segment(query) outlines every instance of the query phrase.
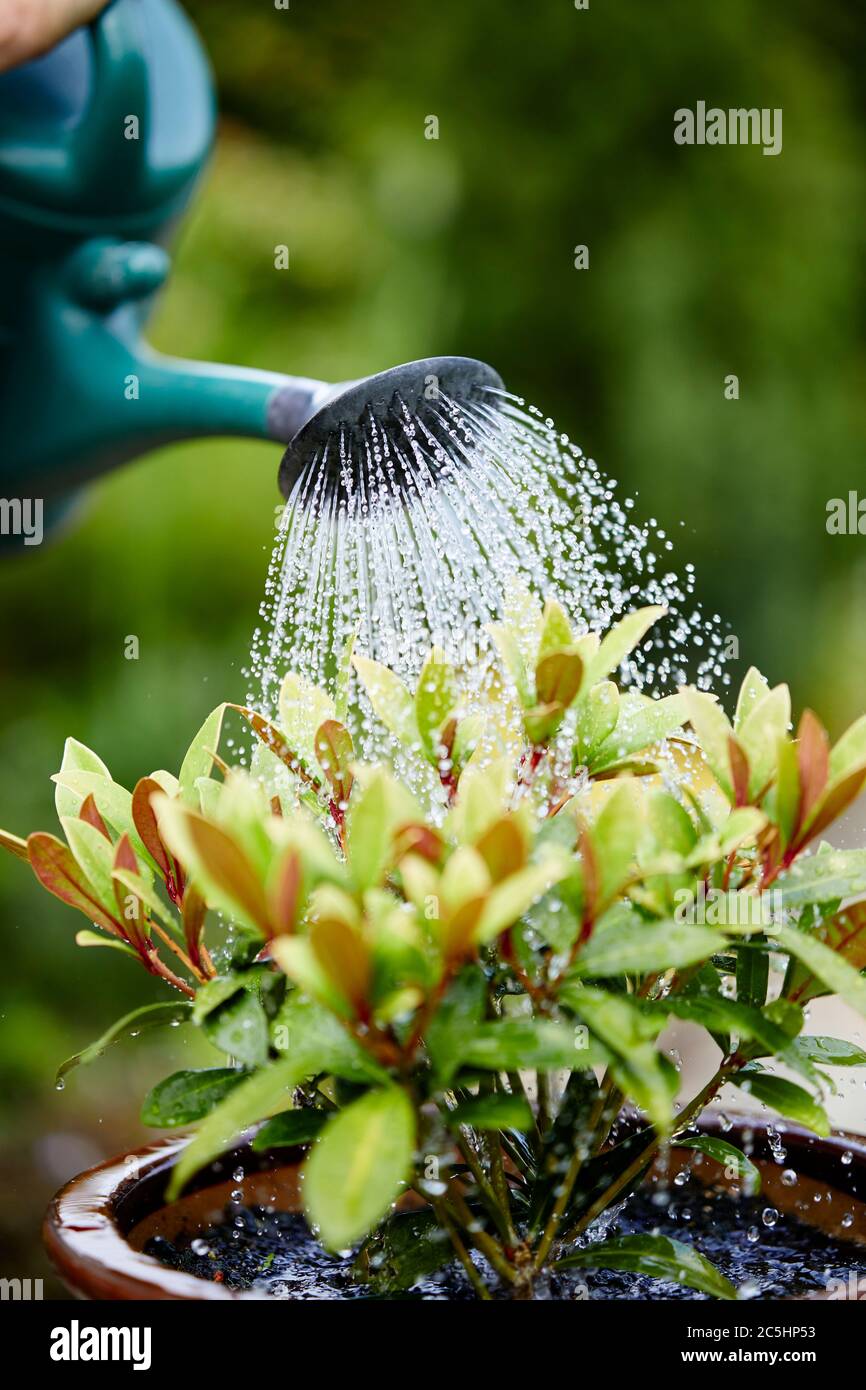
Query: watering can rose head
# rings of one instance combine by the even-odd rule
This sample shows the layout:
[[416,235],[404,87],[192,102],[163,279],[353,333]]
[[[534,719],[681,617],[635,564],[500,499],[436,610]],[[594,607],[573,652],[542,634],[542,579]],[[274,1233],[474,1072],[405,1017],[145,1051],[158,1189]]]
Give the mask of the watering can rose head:
[[[661,610],[631,612],[605,635],[577,634],[555,600],[540,608],[526,594],[491,631],[499,663],[458,669],[434,647],[411,688],[394,672],[345,646],[331,692],[288,674],[273,716],[226,704],[207,717],[176,776],[158,770],[125,791],[94,752],[69,739],[55,784],[62,835],[0,836],[48,890],[88,918],[78,943],[123,951],[166,982],[174,998],[134,1012],[60,1070],[95,1057],[113,1040],[155,1022],[196,1025],[226,1060],[218,1068],[174,1073],[147,1096],[142,1118],[153,1126],[199,1126],[172,1173],[171,1193],[254,1125],[259,1149],[306,1144],[304,1206],[324,1245],[339,1251],[361,1242],[355,1273],[388,1293],[455,1259],[480,1297],[489,1297],[488,1279],[524,1293],[547,1265],[615,1266],[669,1277],[723,1298],[736,1291],[693,1247],[647,1235],[575,1244],[599,1214],[639,1183],[663,1139],[733,1167],[753,1191],[757,1169],[728,1142],[687,1131],[724,1082],[820,1134],[828,1133],[822,1065],[866,1065],[866,1054],[849,1042],[804,1034],[806,1002],[832,992],[866,1015],[866,850],[834,851],[820,837],[866,784],[866,716],[832,746],[817,716],[806,710],[792,736],[789,692],[748,671],[731,721],[711,695],[693,688],[656,700],[615,683]],[[706,1028],[721,1054],[714,1078],[677,1113],[678,1070],[659,1039],[671,1018]],[[256,737],[248,768],[229,767],[218,751],[226,719],[243,719]],[[396,1201],[409,1186],[425,1202],[407,1240]],[[624,1105],[641,1116],[622,1139],[616,1119]],[[776,1057],[798,1078],[784,1081],[765,1068]],[[354,670],[362,712],[349,704]]]

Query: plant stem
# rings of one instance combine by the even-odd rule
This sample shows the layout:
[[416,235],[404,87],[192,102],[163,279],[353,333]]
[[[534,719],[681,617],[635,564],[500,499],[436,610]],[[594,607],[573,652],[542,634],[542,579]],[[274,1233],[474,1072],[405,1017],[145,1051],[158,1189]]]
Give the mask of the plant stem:
[[[662,1142],[662,1137],[654,1132],[652,1138],[623,1173],[618,1176],[598,1199],[587,1210],[563,1238],[564,1243],[569,1243],[583,1233],[587,1228],[611,1203],[617,1196],[649,1163]],[[739,1070],[740,1062],[730,1058],[721,1066],[716,1074],[681,1112],[674,1127],[674,1135],[683,1129],[712,1099],[722,1084]]]
[[509,1247],[513,1248],[519,1242],[513,1223],[511,1213],[510,1192],[504,1169],[502,1150],[496,1133],[490,1133],[485,1136],[484,1143],[490,1170],[491,1184],[497,1199],[497,1203],[502,1215],[504,1227],[503,1235]]
[[[612,1076],[607,1072],[601,1084],[599,1095],[594,1104],[588,1121],[589,1145],[575,1151],[538,1245],[534,1262],[535,1272],[540,1270],[556,1236],[559,1224],[571,1197],[576,1182],[586,1158],[598,1152],[605,1142],[614,1118],[619,1109],[621,1094],[614,1085]],[[616,1098],[612,1107],[612,1097]]]
[[156,922],[151,920],[152,929],[176,956],[182,964],[193,976],[199,983],[204,984],[207,978],[201,971],[195,968],[186,954],[165,930]]
[[485,1301],[491,1301],[491,1295],[462,1240],[442,1200],[428,1196],[427,1199],[432,1207],[440,1224],[447,1233],[457,1256],[467,1275],[478,1298]]
[[481,1228],[453,1180],[449,1189],[447,1203],[450,1214],[454,1216],[469,1237],[471,1242],[488,1260],[499,1275],[509,1283],[514,1283],[517,1275],[494,1239]]
[[455,1133],[457,1145],[471,1172],[485,1206],[493,1219],[502,1238],[512,1244],[510,1229],[510,1213],[507,1207],[504,1212],[496,1193],[488,1180],[474,1151],[459,1129]]

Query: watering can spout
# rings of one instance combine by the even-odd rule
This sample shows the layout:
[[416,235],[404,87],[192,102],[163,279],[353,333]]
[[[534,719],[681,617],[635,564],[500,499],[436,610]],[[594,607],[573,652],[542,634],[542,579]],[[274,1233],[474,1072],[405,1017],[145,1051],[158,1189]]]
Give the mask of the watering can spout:
[[6,362],[0,389],[0,417],[5,444],[0,457],[0,489],[20,494],[25,483],[34,495],[55,499],[107,469],[160,446],[184,439],[221,435],[254,437],[287,444],[334,388],[318,381],[248,368],[184,360],[157,354],[140,335],[145,303],[169,270],[168,256],[155,244],[106,240],[86,242],[62,262],[49,264],[30,281],[25,326]]
[[422,443],[432,451],[427,476],[433,476],[457,429],[453,410],[461,403],[486,408],[503,383],[487,365],[467,358],[426,358],[339,385],[258,370],[159,356],[143,338],[148,314],[171,266],[164,246],[193,189],[212,142],[214,107],[210,74],[198,41],[176,0],[114,0],[88,28],[79,30],[42,58],[0,78],[0,343],[0,499],[44,503],[46,515],[59,520],[79,485],[114,466],[172,441],[220,435],[260,438],[284,445],[278,483],[286,498],[316,469],[330,488],[379,457],[383,439],[395,438],[393,466]]

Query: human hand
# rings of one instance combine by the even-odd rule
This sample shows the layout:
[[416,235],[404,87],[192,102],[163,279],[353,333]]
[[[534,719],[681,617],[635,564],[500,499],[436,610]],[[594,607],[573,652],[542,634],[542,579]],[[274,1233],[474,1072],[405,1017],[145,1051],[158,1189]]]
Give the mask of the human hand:
[[74,29],[90,21],[105,7],[107,0],[0,0],[0,73],[46,53]]

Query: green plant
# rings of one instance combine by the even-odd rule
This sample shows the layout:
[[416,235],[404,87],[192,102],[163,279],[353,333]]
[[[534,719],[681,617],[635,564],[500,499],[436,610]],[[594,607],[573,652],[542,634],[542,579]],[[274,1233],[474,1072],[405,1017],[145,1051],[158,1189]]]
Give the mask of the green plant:
[[[250,1127],[258,1149],[309,1144],[304,1186],[307,1215],[329,1249],[358,1248],[356,1274],[388,1292],[455,1258],[481,1298],[495,1286],[526,1297],[546,1268],[613,1266],[673,1279],[724,1298],[736,1291],[695,1248],[648,1234],[575,1245],[601,1213],[635,1189],[663,1143],[699,1150],[754,1183],[754,1166],[727,1142],[699,1135],[692,1124],[726,1081],[820,1134],[828,1133],[822,1065],[866,1065],[866,1052],[839,1040],[803,1035],[806,1002],[832,991],[866,1015],[866,905],[866,850],[834,851],[819,837],[866,784],[866,716],[831,749],[823,726],[808,710],[791,737],[788,691],[748,672],[731,723],[711,695],[690,688],[663,700],[621,690],[612,679],[661,610],[633,612],[604,637],[573,634],[563,609],[519,596],[493,634],[503,669],[457,671],[439,649],[430,653],[413,692],[391,671],[346,648],[333,697],[291,674],[282,687],[278,723],[242,707],[220,706],[197,734],[177,778],[159,771],[126,793],[95,755],[70,739],[55,783],[65,842],[42,833],[1,842],[29,863],[44,886],[94,923],[76,939],[131,954],[185,998],[135,1012],[63,1070],[149,1023],[190,1022],[223,1054],[221,1066],[171,1075],[147,1097],[142,1118],[153,1126],[199,1125],[172,1174],[170,1196]],[[688,1019],[709,1031],[721,1054],[715,1075],[677,1109],[678,1071],[659,1040],[670,1018]],[[392,753],[373,765],[357,757],[347,709],[352,662]],[[228,710],[245,719],[258,737],[250,769],[228,767],[216,750]],[[765,1069],[774,1057],[798,1076],[796,1084]],[[369,738],[369,715],[354,732]]]

